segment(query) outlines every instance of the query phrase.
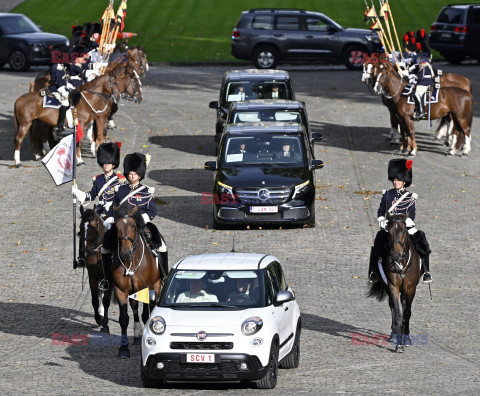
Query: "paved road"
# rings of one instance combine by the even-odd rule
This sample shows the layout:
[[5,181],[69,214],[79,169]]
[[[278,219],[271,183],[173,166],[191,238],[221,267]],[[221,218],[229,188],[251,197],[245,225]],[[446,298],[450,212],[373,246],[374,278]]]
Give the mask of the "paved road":
[[[414,184],[411,189],[419,194],[417,225],[428,234],[432,249],[432,301],[425,285],[420,285],[413,305],[412,334],[428,338],[427,345],[412,346],[402,355],[394,354],[389,346],[352,345],[352,333],[389,334],[390,314],[387,304],[365,299],[368,250],[377,230],[375,218],[381,190],[389,186],[386,175],[387,162],[395,157],[386,138],[388,130],[388,113],[360,82],[360,74],[337,67],[290,67],[298,99],[305,100],[314,131],[324,134],[324,141],[316,147],[316,156],[327,164],[317,174],[316,229],[256,229],[235,231],[236,250],[274,254],[281,260],[298,299],[304,318],[301,366],[296,370],[281,370],[276,392],[343,393],[480,393],[480,364],[478,295],[480,291],[477,269],[480,257],[478,238],[480,197],[479,193],[480,163],[477,126],[480,118],[478,103],[480,68],[472,64],[455,70],[471,78],[476,100],[471,157],[445,158],[445,150],[423,123],[418,124],[419,152],[414,162]],[[133,347],[131,360],[118,360],[116,346],[52,345],[51,334],[97,334],[87,289],[82,290],[82,271],[71,269],[71,228],[72,206],[68,186],[54,187],[49,174],[34,158],[27,143],[22,147],[23,169],[13,169],[12,114],[14,99],[24,92],[36,72],[19,73],[1,72],[0,112],[0,177],[3,185],[0,195],[0,264],[2,271],[0,278],[0,381],[3,394],[24,392],[57,394],[114,392],[123,394],[142,391],[139,370],[139,347]],[[213,134],[214,112],[208,108],[208,102],[217,98],[223,67],[153,67],[144,86],[144,102],[140,105],[123,103],[116,119],[119,128],[108,133],[112,139],[121,140],[123,153],[138,151],[153,154],[145,183],[156,188],[156,196],[163,201],[155,222],[167,238],[172,262],[186,255],[231,250],[232,231],[211,231],[211,207],[201,204],[201,192],[211,191],[212,175],[203,170],[203,163],[214,158]],[[241,393],[237,385],[218,386],[190,384],[173,386],[172,393],[209,393],[212,389]],[[98,170],[94,158],[86,158],[87,165],[79,170],[79,186],[87,189]],[[119,334],[117,306],[113,308],[112,334]]]

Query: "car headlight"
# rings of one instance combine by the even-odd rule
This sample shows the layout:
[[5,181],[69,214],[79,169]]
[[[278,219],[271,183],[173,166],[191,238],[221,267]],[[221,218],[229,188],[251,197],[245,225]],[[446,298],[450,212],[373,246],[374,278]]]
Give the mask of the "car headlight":
[[40,43],[29,43],[33,50],[38,50],[36,51],[43,49],[43,45]]
[[149,326],[151,331],[155,333],[160,335],[164,333],[166,328],[166,324],[164,319],[160,316],[154,316],[150,321],[150,322]]
[[311,181],[307,181],[303,183],[296,186],[294,191],[293,198],[308,190],[310,182]]
[[250,317],[244,321],[241,327],[241,330],[244,335],[249,336],[250,336],[256,333],[262,328],[263,324],[263,320],[259,317]]
[[230,186],[220,182],[221,181],[217,181],[218,185],[220,188],[221,193],[226,193],[233,196],[233,187]]
[[65,45],[70,46],[70,42],[67,38]]

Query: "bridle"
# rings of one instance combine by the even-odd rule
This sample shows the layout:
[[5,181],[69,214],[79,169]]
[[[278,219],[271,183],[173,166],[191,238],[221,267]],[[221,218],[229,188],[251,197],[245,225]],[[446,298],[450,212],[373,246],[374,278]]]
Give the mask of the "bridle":
[[[122,219],[126,219],[130,218],[134,220],[135,235],[139,237],[134,239],[127,236],[118,239],[117,250],[117,255],[122,265],[126,270],[125,275],[133,275],[140,266],[143,260],[145,253],[145,244],[143,240],[142,236],[137,227],[135,217],[131,215],[127,215],[117,218],[115,222]],[[127,268],[124,263],[121,257],[120,250],[121,252],[121,245],[124,240],[130,241],[132,245],[130,251],[132,255],[130,260],[125,260],[129,262],[129,267]],[[142,251],[142,256],[138,263],[136,267],[132,271],[133,260],[134,254],[137,248],[137,240],[139,239],[142,245],[143,250]]]
[[[399,94],[402,87],[403,81],[403,77],[398,76],[400,77],[399,84],[397,90],[393,95],[389,95],[389,93],[388,89],[384,86],[386,82],[387,78],[389,78],[391,71],[386,70],[380,72],[377,78],[377,80],[376,84],[380,84],[382,88],[382,95],[383,95],[388,99],[392,99]],[[381,82],[381,77],[384,77],[383,82]]]
[[[391,262],[396,272],[400,272],[403,279],[409,267],[410,262],[412,254],[409,248],[409,241],[408,230],[405,226],[405,228],[400,235],[404,237],[402,242],[394,236],[389,232],[390,237],[391,247],[390,252],[392,253],[392,247],[397,244],[401,247],[400,260],[393,260],[393,254],[390,254],[392,258]],[[389,220],[389,224],[396,223],[405,222],[402,220]],[[405,261],[407,254],[408,250],[408,259]]]
[[[96,238],[94,239],[88,239],[87,237],[85,241],[87,245],[87,241],[93,245],[90,248],[85,250],[85,253],[87,257],[97,254],[103,243],[103,239],[105,234],[105,226],[101,232],[100,229],[100,225],[101,219],[99,219],[96,215],[97,224],[95,228],[96,234]],[[87,225],[87,230],[90,225],[90,221]]]

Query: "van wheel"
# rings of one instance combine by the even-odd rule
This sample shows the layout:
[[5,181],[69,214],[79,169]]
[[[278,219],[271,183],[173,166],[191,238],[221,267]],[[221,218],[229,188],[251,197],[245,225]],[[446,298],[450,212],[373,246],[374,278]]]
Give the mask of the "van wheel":
[[275,47],[271,46],[261,46],[255,50],[253,59],[256,68],[261,69],[274,69],[278,64],[280,60],[280,56],[279,52]]
[[218,222],[215,218],[215,216],[213,216],[213,229],[216,230],[225,230],[226,228],[227,227],[223,224]]
[[452,54],[443,54],[444,59],[449,63],[455,65],[462,64],[460,63],[464,60],[464,56],[460,55]]
[[300,325],[299,325],[296,332],[295,339],[292,349],[288,355],[286,356],[282,362],[281,367],[287,369],[289,369],[298,368],[299,364],[300,356],[300,339],[301,329]]
[[357,45],[351,45],[346,47],[342,55],[342,60],[346,67],[351,70],[361,70],[363,67],[364,58],[363,57],[363,53],[367,52],[365,48],[361,46]]
[[271,347],[270,358],[267,372],[264,377],[256,381],[257,388],[262,389],[273,389],[276,387],[278,375],[278,348],[275,342],[273,342]]
[[18,49],[13,49],[11,53],[10,52],[9,62],[11,69],[15,71],[25,71],[29,69],[30,67],[30,63],[29,63],[25,54],[22,50],[17,48]]

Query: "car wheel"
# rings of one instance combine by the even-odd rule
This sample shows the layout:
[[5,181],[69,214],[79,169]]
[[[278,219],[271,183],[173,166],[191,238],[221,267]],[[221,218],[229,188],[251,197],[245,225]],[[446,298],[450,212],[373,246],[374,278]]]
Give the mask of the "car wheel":
[[464,56],[455,54],[443,54],[443,56],[448,63],[455,65],[462,64],[460,63],[464,60]]
[[307,226],[311,228],[315,227],[316,223],[315,214],[315,206],[313,203],[311,208],[312,214],[310,219],[307,223]]
[[216,230],[222,230],[226,229],[226,226],[223,224],[219,222],[215,219],[215,215],[213,215],[213,229]]
[[281,367],[287,369],[291,369],[296,368],[299,366],[300,356],[300,340],[301,328],[298,324],[295,339],[292,349],[288,355],[286,356],[282,362]]
[[12,70],[17,71],[25,71],[29,69],[30,65],[24,52],[20,49],[15,49],[11,52],[9,60],[9,64]]
[[261,69],[272,69],[276,68],[280,60],[279,51],[275,47],[271,46],[262,46],[255,50],[254,57],[254,63],[256,68]]
[[256,381],[257,388],[262,389],[273,389],[276,387],[278,375],[278,348],[274,340],[271,347],[270,358],[267,371],[264,377]]
[[165,381],[160,379],[150,377],[147,371],[143,366],[142,361],[140,361],[140,366],[142,385],[146,388],[163,388],[165,384]]
[[365,48],[361,46],[357,45],[349,45],[344,51],[342,56],[342,60],[346,67],[351,70],[361,70],[363,67],[364,58],[363,60],[363,53],[367,52]]

